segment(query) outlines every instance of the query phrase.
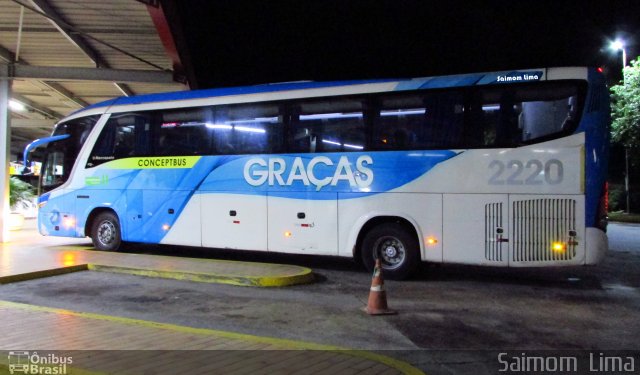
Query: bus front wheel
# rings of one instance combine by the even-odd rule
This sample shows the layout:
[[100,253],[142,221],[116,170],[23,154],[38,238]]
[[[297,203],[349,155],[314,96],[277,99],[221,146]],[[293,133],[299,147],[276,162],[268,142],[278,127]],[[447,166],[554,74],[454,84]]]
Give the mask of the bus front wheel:
[[121,244],[121,234],[119,221],[116,215],[111,212],[102,212],[94,219],[91,231],[91,236],[95,249],[103,251],[114,251],[118,250]]
[[408,278],[416,269],[420,261],[419,256],[419,245],[416,237],[402,225],[397,223],[388,223],[376,226],[367,232],[362,242],[361,253],[362,261],[367,269],[372,272],[374,268],[376,259],[380,258],[384,277],[394,280],[402,280]]

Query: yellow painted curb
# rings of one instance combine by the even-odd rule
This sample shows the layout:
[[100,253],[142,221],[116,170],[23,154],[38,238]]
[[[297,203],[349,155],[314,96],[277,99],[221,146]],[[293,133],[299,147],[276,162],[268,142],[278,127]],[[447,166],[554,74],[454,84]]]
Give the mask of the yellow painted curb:
[[4,284],[25,281],[42,278],[60,275],[70,273],[89,270],[88,264],[82,264],[78,265],[64,267],[45,270],[25,273],[0,277],[0,284]]
[[176,270],[163,270],[143,268],[126,267],[109,265],[89,264],[88,269],[93,271],[128,274],[142,276],[192,281],[196,282],[225,284],[239,286],[268,287],[279,287],[310,283],[314,281],[314,276],[310,268],[298,267],[302,270],[298,273],[287,275],[265,276],[252,276],[226,275],[210,273],[193,272]]
[[5,301],[0,301],[0,307],[30,311],[53,313],[89,319],[99,320],[128,325],[134,325],[159,329],[175,331],[181,333],[208,336],[214,336],[257,343],[275,345],[291,350],[315,350],[333,352],[351,356],[363,358],[381,363],[408,375],[424,375],[424,372],[408,363],[384,355],[362,350],[356,350],[335,346],[285,339],[266,337],[216,330],[183,326],[128,318],[67,310]]
[[[239,286],[268,287],[280,287],[311,283],[315,280],[312,270],[308,268],[296,266],[300,272],[285,275],[265,276],[253,276],[231,275],[173,270],[162,270],[143,268],[125,267],[109,265],[90,264],[84,264],[5,276],[0,277],[0,284],[6,284],[60,275],[70,273],[89,270],[103,272],[127,274],[141,276],[209,283],[215,283]],[[264,266],[274,268],[280,265],[266,263]]]

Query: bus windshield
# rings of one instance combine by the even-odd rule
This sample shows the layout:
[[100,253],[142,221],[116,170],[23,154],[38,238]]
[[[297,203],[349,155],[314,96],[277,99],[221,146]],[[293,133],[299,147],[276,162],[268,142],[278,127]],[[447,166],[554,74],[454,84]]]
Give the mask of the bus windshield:
[[54,130],[53,135],[70,135],[70,137],[62,140],[49,143],[45,151],[43,162],[41,175],[39,183],[40,187],[40,193],[45,193],[65,183],[68,179],[76,159],[84,143],[100,116],[90,116],[72,120],[58,124]]

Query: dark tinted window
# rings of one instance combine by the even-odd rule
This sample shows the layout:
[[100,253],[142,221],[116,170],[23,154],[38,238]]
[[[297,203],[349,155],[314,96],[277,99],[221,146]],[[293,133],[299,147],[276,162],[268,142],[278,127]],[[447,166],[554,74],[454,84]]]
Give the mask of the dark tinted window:
[[155,155],[168,156],[193,155],[205,155],[210,153],[211,149],[211,141],[209,124],[208,119],[212,119],[212,110],[209,108],[197,108],[193,109],[170,110],[157,113],[159,121],[154,127],[155,134],[154,139],[154,145]]
[[151,115],[143,113],[135,114],[115,114],[111,116],[102,131],[97,141],[87,162],[87,167],[92,167],[116,159],[137,156],[146,156],[150,154]]
[[306,101],[294,105],[292,118],[291,133],[289,139],[289,151],[302,153],[315,152],[361,151],[365,149],[366,138],[365,134],[364,107],[363,100],[346,98],[325,98],[320,100]]
[[546,83],[537,85],[492,87],[482,88],[475,91],[470,102],[467,141],[466,147],[512,147],[538,140],[543,140],[555,134],[572,132],[577,126],[581,107],[578,86],[574,84],[564,83]]
[[[162,156],[248,154],[292,152],[297,153],[362,151],[367,149],[386,150],[453,149],[492,147],[512,147],[528,143],[539,142],[575,131],[584,100],[583,86],[574,82],[540,82],[526,85],[502,85],[422,91],[292,100],[274,103],[256,103],[166,110],[112,115],[99,138],[87,163],[88,168],[107,161],[132,156],[158,155]],[[78,136],[73,142],[82,142],[85,138]]]
[[284,126],[280,106],[276,104],[251,104],[220,107],[216,107],[213,112],[213,117],[207,121],[207,127],[211,130],[213,141],[213,154],[241,154],[274,153],[282,151]]
[[459,146],[463,132],[464,98],[463,93],[455,92],[427,92],[404,95],[387,95],[380,98],[380,110],[376,112],[374,124],[373,148],[383,150],[423,149],[438,148],[449,148]]

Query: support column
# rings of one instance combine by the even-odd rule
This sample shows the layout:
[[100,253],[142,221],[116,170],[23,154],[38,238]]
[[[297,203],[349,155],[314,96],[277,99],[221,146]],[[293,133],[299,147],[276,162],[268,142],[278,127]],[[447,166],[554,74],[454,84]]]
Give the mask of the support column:
[[0,78],[0,213],[1,217],[0,224],[0,243],[9,241],[9,214],[10,210],[9,203],[9,186],[10,150],[11,134],[9,110],[9,103],[11,87],[11,81],[6,78]]

